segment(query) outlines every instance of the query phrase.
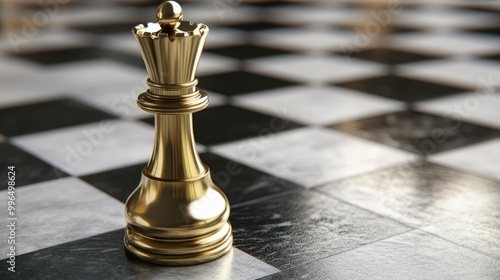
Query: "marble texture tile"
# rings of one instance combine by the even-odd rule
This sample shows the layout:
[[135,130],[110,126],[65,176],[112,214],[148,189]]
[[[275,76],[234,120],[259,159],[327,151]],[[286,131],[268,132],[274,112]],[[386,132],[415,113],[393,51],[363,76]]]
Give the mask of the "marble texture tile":
[[[12,78],[7,82],[8,77],[2,75],[0,79],[0,91],[1,93],[0,108],[4,108],[14,106],[35,102],[40,102],[53,99],[55,98],[64,97],[65,91],[57,88],[57,86],[52,85],[48,85],[40,78],[40,74],[32,74],[23,75],[21,73],[14,78]],[[25,80],[30,80],[30,82],[26,84]],[[4,77],[7,79],[2,81]],[[6,73],[3,70],[2,73]]]
[[71,94],[71,97],[112,115],[127,119],[140,118],[151,116],[151,114],[145,112],[138,108],[136,100],[138,95],[146,91],[147,87],[146,82],[147,76],[143,76],[144,80],[140,83],[134,82],[115,83],[97,86],[91,85],[74,89]]
[[113,116],[72,99],[68,98],[63,98],[42,102],[37,102],[20,106],[0,109],[0,132],[7,136],[11,137],[23,135],[55,129],[99,121],[113,118]]
[[441,166],[427,163],[407,164],[336,182],[315,189],[320,192],[380,215],[416,227],[426,226],[454,215],[462,214],[489,206],[497,204],[500,199],[500,183],[488,180]]
[[[260,59],[248,60],[247,70],[257,73],[262,73],[279,78],[296,82],[309,83],[320,83],[344,81],[384,75],[388,68],[381,64],[352,58],[347,61],[344,57],[338,56],[308,55],[283,55],[283,56]],[[336,69],[343,69],[337,72]],[[303,70],[308,68],[308,72]]]
[[500,181],[500,139],[496,139],[492,140],[438,154],[431,156],[429,160],[433,162],[468,172],[474,173]]
[[392,36],[389,43],[392,48],[426,54],[447,56],[452,55],[482,55],[496,53],[500,47],[500,37],[470,33],[463,33],[444,31],[446,32],[438,32],[397,34]]
[[[280,114],[280,117],[292,120],[300,123],[312,125],[324,125],[336,123],[364,117],[387,113],[404,109],[404,103],[371,95],[356,91],[338,87],[317,87],[297,86],[238,96],[233,99],[233,104],[242,107],[270,114]],[[360,110],[352,110],[348,108],[357,108]],[[304,106],[307,102],[308,106]]]
[[[69,47],[88,46],[89,42],[85,39],[88,39],[88,35],[82,32],[74,31],[67,31],[44,29],[46,30],[39,30],[34,37],[29,40],[8,40],[7,37],[0,41],[0,50],[3,52],[10,52],[12,53],[28,51],[39,51],[52,49],[56,46],[60,48]],[[17,38],[14,34],[12,38]],[[22,36],[22,34],[17,34],[15,35]]]
[[[204,51],[202,55],[196,72],[196,76],[208,75],[213,74],[234,71],[238,70],[239,65],[239,61],[235,59],[231,58],[227,56],[213,54],[206,51]],[[200,83],[198,86],[202,86]]]
[[33,62],[29,61],[16,57],[0,55],[0,71],[2,74],[0,77],[0,89],[2,89],[2,96],[8,93],[3,91],[3,88],[8,84],[7,82],[15,78],[20,79],[21,76],[26,77],[30,75],[39,71],[40,66]]
[[308,188],[350,176],[413,160],[412,154],[336,131],[319,128],[302,128],[276,134],[268,134],[253,138],[212,147],[213,152],[271,174],[278,177],[292,181]]
[[[0,166],[6,170],[8,166],[15,166],[16,178],[15,182],[17,187],[19,187],[45,181],[61,178],[68,176],[65,173],[30,154],[8,143],[4,143],[0,138]],[[4,190],[8,188],[7,184],[8,180],[7,176],[4,175],[0,177],[0,189]]]
[[268,20],[277,23],[287,23],[297,25],[310,26],[330,24],[341,25],[351,25],[362,24],[369,20],[370,18],[368,11],[361,9],[339,9],[338,3],[334,3],[325,1],[316,5],[305,6],[301,5],[294,6],[283,9],[279,7],[270,9],[268,9]]
[[127,32],[126,34],[111,34],[101,37],[103,38],[96,43],[102,48],[104,48],[112,51],[124,53],[135,56],[140,57],[140,49],[135,38],[132,33]]
[[500,86],[500,63],[495,61],[463,58],[464,59],[457,59],[437,60],[413,63],[397,66],[396,71],[398,74],[406,77],[426,80],[449,85],[464,87],[474,90],[478,87],[485,85],[489,87],[496,87]]
[[139,122],[119,120],[113,121],[106,120],[100,122],[43,132],[12,138],[14,144],[24,149],[66,172],[73,175],[84,175],[147,161],[151,155],[153,140],[154,128],[144,123]]
[[80,177],[84,181],[122,202],[124,204],[132,192],[138,187],[141,178],[142,170],[148,162],[144,162],[138,164],[92,174]]
[[445,85],[428,82],[423,80],[407,78],[394,75],[382,76],[363,79],[359,79],[340,83],[335,83],[336,85],[363,92],[369,93],[410,103],[418,101],[436,98],[456,93],[460,93],[466,91],[466,89],[452,85]]
[[392,19],[391,23],[397,26],[436,29],[438,28],[442,29],[447,28],[451,29],[454,28],[473,28],[493,26],[498,25],[499,21],[493,14],[484,12],[474,11],[467,11],[456,9],[437,9],[433,6],[428,8],[418,9],[403,9],[403,11]]
[[40,79],[43,79],[46,87],[53,88],[56,90],[70,92],[75,88],[85,87],[89,85],[100,86],[111,84],[130,83],[141,84],[147,74],[146,69],[141,69],[121,63],[106,59],[97,59],[79,62],[66,63],[48,68],[46,72],[40,75]]
[[199,83],[199,87],[201,90],[205,90],[228,96],[232,96],[247,93],[296,85],[297,81],[290,81],[253,73],[246,71],[236,71],[234,72],[220,73],[202,76],[198,76]]
[[[242,279],[255,279],[279,272],[279,270],[235,248],[221,258],[205,264],[181,267],[169,267],[149,264],[139,260],[125,250],[123,243],[124,230],[120,229],[99,235],[49,248],[20,256],[17,259],[19,263],[29,263],[30,265],[18,270],[14,276],[24,279],[42,275],[47,279],[65,279],[69,275],[84,279],[150,279],[154,280],[167,279],[219,279],[223,280]],[[4,268],[6,262],[2,261],[2,268]]]
[[416,230],[386,239],[348,252],[314,262],[264,278],[263,279],[383,279],[483,279],[495,279],[500,273],[500,261],[454,244],[421,231]]
[[335,129],[349,133],[395,147],[419,154],[424,157],[428,155],[458,148],[468,145],[495,138],[500,137],[500,131],[488,127],[480,126],[468,123],[462,123],[458,126],[448,119],[438,115],[433,115],[410,111],[403,111],[369,118],[355,120],[350,122],[345,122],[331,127]]
[[308,191],[303,191],[264,200],[251,204],[246,204],[232,209],[230,220],[233,226],[234,246],[280,269],[287,269],[353,249],[409,230],[409,228],[395,222],[351,206],[317,193]]
[[242,164],[225,158],[212,153],[202,153],[200,156],[203,162],[210,168],[212,179],[217,186],[226,194],[232,208],[239,204],[277,194],[288,192],[301,190],[302,188],[296,184],[290,182],[273,176]]
[[244,5],[240,5],[240,3],[234,3],[234,5],[226,3],[212,2],[214,3],[208,3],[189,6],[183,9],[184,16],[184,20],[188,20],[205,23],[210,27],[212,25],[217,25],[249,22],[255,20],[260,10],[257,8]]
[[109,6],[107,5],[102,5],[97,8],[89,6],[68,6],[60,12],[55,14],[51,20],[53,24],[66,26],[86,24],[94,22],[107,23],[117,22],[121,21],[125,18],[139,17],[144,11],[138,8]]
[[279,132],[300,127],[300,125],[288,120],[281,119],[275,116],[261,114],[257,112],[229,105],[226,105],[209,108],[195,114],[193,118],[194,128],[196,135],[196,141],[205,145],[210,145],[223,143],[270,133],[279,133]]
[[370,48],[361,50],[357,52],[353,52],[349,54],[351,57],[373,61],[390,65],[394,65],[413,62],[435,59],[439,56],[434,56],[426,55],[419,53],[411,52],[396,50],[391,48],[383,47],[378,48]]
[[250,40],[246,32],[228,28],[220,27],[219,28],[211,29],[206,41],[205,46],[207,48],[211,48],[227,46],[238,45],[243,43],[247,43]]
[[500,92],[490,92],[486,87],[483,90],[472,92],[421,102],[415,104],[415,108],[420,111],[443,115],[448,121],[451,124],[457,125],[465,122],[470,123],[474,123],[498,129],[500,129],[500,111],[497,109],[500,108]]
[[[16,189],[16,215],[17,219],[16,244],[16,254],[20,255],[57,245],[124,227],[125,223],[123,212],[123,204],[75,177],[70,177],[34,184]],[[7,205],[7,191],[3,189],[0,193],[0,200],[3,205]],[[0,228],[1,236],[9,236],[8,227],[4,226]],[[7,217],[7,207],[0,207],[0,213],[3,217]],[[2,257],[7,255],[7,247],[2,245]]]
[[431,225],[421,228],[422,230],[427,231],[451,241],[464,246],[494,257],[500,260],[500,205],[497,204],[490,207],[482,208],[475,211],[468,212],[452,217],[448,219],[444,219]]

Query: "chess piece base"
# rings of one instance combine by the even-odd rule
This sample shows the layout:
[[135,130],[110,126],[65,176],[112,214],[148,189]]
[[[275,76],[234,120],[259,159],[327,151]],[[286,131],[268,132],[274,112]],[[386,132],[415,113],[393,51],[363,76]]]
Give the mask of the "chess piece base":
[[[199,250],[198,252],[189,254],[165,254],[155,253],[148,249],[139,247],[130,241],[129,242],[130,236],[133,236],[133,229],[127,226],[124,242],[126,249],[140,259],[147,262],[163,265],[178,266],[193,265],[208,262],[216,259],[222,256],[231,250],[233,238],[231,232],[231,227],[229,223],[217,232],[213,233],[211,237],[218,236],[224,236],[214,244],[207,246],[198,242],[205,237],[201,237],[185,241],[159,240],[153,241],[157,244],[161,242],[164,247],[174,247],[178,246],[178,250],[188,249],[188,251]],[[182,243],[181,247],[178,243]],[[155,249],[162,248],[160,246]]]
[[210,175],[209,168],[202,164],[204,171],[199,177],[182,180],[167,180],[153,177],[147,173],[148,168],[144,169],[139,186],[131,195],[126,203],[126,218],[128,223],[125,234],[124,242],[127,249],[142,260],[153,263],[167,265],[189,265],[201,263],[213,260],[228,252],[232,247],[232,237],[231,226],[228,221],[229,213],[229,205],[225,196],[221,190],[214,185]]

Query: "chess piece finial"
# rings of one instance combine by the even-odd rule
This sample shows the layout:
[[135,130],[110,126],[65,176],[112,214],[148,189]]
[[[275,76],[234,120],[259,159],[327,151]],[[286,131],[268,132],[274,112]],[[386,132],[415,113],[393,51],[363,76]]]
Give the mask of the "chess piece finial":
[[129,197],[125,206],[125,213],[127,224],[124,242],[127,250],[143,260],[159,264],[172,265],[187,265],[205,262],[220,257],[232,248],[232,239],[231,226],[228,221],[230,208],[226,196],[212,181],[208,167],[202,163],[196,149],[192,124],[192,113],[202,110],[208,105],[208,95],[197,88],[198,81],[195,77],[195,73],[209,29],[205,24],[182,21],[182,10],[178,4],[168,0],[159,6],[157,14],[158,23],[140,24],[132,30],[140,48],[149,76],[147,83],[149,88],[137,98],[138,106],[145,111],[155,114],[155,143],[150,161],[142,171],[141,181],[138,187]]
[[183,14],[181,6],[177,2],[173,1],[166,1],[158,6],[156,15],[157,21],[162,29],[170,30],[168,29],[177,29],[179,26],[183,18]]

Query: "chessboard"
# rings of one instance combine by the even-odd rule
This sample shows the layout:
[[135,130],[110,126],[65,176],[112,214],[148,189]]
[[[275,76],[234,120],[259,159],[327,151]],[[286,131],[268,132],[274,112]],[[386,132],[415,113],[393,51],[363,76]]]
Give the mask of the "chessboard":
[[208,24],[210,31],[197,73],[199,88],[209,93],[210,107],[194,115],[194,133],[202,161],[210,167],[215,182],[230,200],[234,247],[226,256],[205,264],[183,267],[168,267],[143,263],[124,249],[124,202],[139,183],[141,171],[151,156],[154,134],[153,116],[138,109],[135,97],[146,89],[147,73],[131,30],[137,24],[153,21],[158,1],[121,0],[109,1],[46,0],[42,1],[2,1],[0,45],[0,217],[1,279],[484,279],[500,279],[500,1],[407,1],[244,1],[240,0],[180,1],[185,19]]

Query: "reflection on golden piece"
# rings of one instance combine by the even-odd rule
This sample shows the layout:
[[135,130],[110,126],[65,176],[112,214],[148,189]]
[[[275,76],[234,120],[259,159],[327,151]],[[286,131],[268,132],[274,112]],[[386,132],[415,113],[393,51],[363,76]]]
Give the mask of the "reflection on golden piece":
[[135,26],[133,32],[139,44],[149,76],[148,82],[149,89],[138,97],[138,106],[144,110],[155,114],[155,142],[151,160],[143,170],[140,184],[127,200],[125,210],[127,225],[125,236],[125,245],[128,250],[143,260],[159,264],[174,265],[187,265],[205,262],[220,257],[232,248],[232,238],[231,227],[228,221],[230,208],[226,197],[214,184],[210,176],[209,168],[202,163],[196,150],[192,125],[192,113],[202,110],[209,104],[207,94],[198,90],[195,73],[206,37],[209,29],[205,24],[182,21],[183,11],[176,2],[168,1],[160,5],[157,12],[157,23]]

